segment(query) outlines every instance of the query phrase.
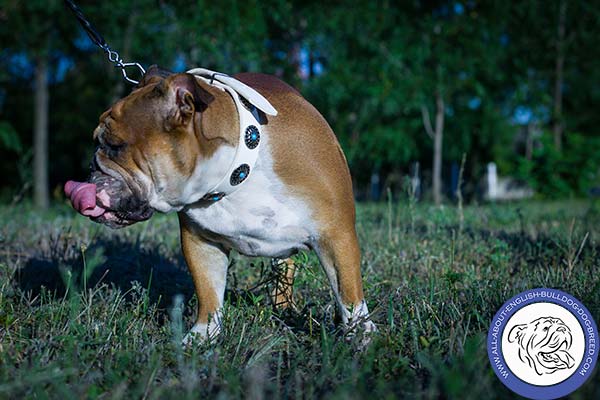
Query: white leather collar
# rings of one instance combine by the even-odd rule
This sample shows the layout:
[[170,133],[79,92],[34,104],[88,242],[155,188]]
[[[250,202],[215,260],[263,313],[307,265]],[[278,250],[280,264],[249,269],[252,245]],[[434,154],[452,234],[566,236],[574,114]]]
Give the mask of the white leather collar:
[[227,92],[233,99],[238,113],[239,121],[239,141],[234,158],[228,171],[218,183],[202,197],[202,200],[215,202],[237,190],[242,182],[246,180],[252,172],[258,156],[263,134],[259,110],[269,115],[277,115],[275,108],[261,95],[255,90],[234,78],[224,74],[201,68],[196,68],[186,72],[194,75],[211,85]]
[[248,86],[242,82],[226,74],[202,68],[195,68],[186,72],[201,77],[210,84],[216,86],[215,81],[232,89],[247,100],[254,106],[268,115],[277,116],[277,111],[270,103],[270,102],[254,89]]

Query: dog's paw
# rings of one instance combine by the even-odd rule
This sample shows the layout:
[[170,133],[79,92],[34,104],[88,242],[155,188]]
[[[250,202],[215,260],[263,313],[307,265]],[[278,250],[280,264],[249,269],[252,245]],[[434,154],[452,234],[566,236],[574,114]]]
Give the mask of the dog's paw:
[[181,342],[182,346],[186,348],[192,347],[193,346],[191,345],[204,343],[207,339],[205,336],[195,332],[189,331],[184,337]]
[[373,334],[377,332],[377,326],[371,321],[368,309],[365,301],[362,301],[361,303],[355,306],[343,308],[343,319],[346,326],[346,340],[357,344],[358,351],[361,351],[367,348],[371,341]]
[[369,319],[364,318],[360,321],[356,321],[350,325],[346,325],[345,334],[344,333],[345,340],[349,343],[354,343],[358,351],[362,351],[366,349],[371,342],[373,336],[378,330],[375,324]]
[[375,333],[378,331],[377,327],[371,320],[367,320],[362,323],[362,327],[365,334],[368,335],[374,333]]
[[370,320],[365,320],[361,325],[362,331],[362,335],[358,344],[358,350],[361,351],[365,350],[370,344],[373,336],[378,330],[375,324]]
[[209,340],[211,340],[217,337],[220,331],[220,325],[217,321],[212,321],[207,324],[203,323],[196,323],[191,329],[185,336],[182,341],[182,345],[185,347],[189,347],[196,344],[201,344]]

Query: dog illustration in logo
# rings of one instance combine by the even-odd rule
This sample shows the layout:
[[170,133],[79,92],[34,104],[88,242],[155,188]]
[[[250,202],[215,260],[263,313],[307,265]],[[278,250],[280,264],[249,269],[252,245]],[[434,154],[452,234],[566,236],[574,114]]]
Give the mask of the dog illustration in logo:
[[572,345],[572,336],[570,328],[559,318],[549,317],[540,317],[526,324],[519,324],[511,328],[508,338],[508,342],[518,344],[519,348],[518,354],[521,361],[529,365],[538,375],[551,374],[558,370],[569,369],[575,366],[575,361],[569,352]]

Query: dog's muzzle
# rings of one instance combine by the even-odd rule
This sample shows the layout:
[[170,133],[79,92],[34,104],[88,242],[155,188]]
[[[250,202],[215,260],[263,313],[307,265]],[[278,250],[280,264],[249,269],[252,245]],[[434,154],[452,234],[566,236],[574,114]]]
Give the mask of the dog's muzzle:
[[153,213],[147,202],[140,200],[123,181],[95,169],[87,182],[68,181],[64,187],[65,194],[69,198],[74,209],[84,216],[90,217],[93,221],[105,224],[112,228],[118,228],[130,225],[134,223],[149,219]]

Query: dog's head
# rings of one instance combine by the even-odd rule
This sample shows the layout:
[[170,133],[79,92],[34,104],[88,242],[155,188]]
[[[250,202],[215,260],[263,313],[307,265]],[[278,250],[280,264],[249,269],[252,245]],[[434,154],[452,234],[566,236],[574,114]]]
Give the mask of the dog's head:
[[165,212],[181,209],[189,199],[184,199],[185,186],[195,172],[201,158],[209,155],[220,143],[219,139],[230,141],[230,132],[237,136],[237,130],[223,125],[223,112],[229,112],[221,106],[211,107],[214,112],[208,113],[207,109],[217,96],[215,89],[190,74],[171,74],[156,67],[151,67],[136,88],[126,97],[118,101],[100,116],[99,124],[92,134],[98,145],[91,164],[92,173],[87,183],[69,181],[65,186],[65,192],[79,212],[111,227],[121,227],[150,218],[154,210]]
[[525,324],[516,325],[509,331],[508,342],[519,345],[519,356],[521,360],[529,365],[539,375],[546,374],[550,374],[558,370],[572,368],[575,362],[569,351],[572,345],[572,336],[569,328],[560,318],[546,317],[542,317]]

